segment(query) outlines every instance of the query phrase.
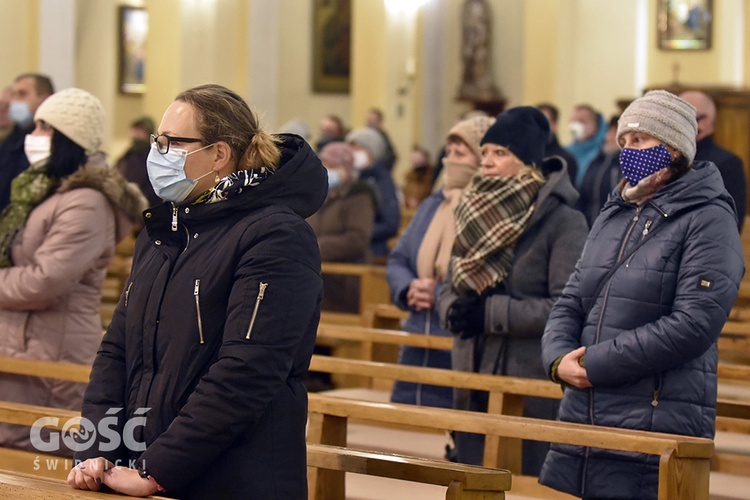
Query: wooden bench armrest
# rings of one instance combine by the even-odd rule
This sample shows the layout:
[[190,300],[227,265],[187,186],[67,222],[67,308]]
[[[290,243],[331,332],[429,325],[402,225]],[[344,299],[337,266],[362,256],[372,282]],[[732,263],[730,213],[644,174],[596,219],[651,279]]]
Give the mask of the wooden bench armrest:
[[711,457],[714,447],[713,441],[708,439],[650,432],[536,419],[439,408],[426,408],[394,403],[375,403],[315,394],[309,394],[309,412],[335,416],[342,418],[420,426],[531,440],[633,452],[661,456],[665,450],[674,449],[675,457],[707,459]]
[[41,360],[0,356],[0,372],[21,375],[25,375],[35,377],[43,377],[61,380],[84,383],[88,384],[91,367],[87,365]]
[[348,326],[344,325],[325,324],[321,323],[318,328],[318,337],[387,344],[400,345],[433,349],[451,350],[453,345],[453,338],[449,337],[415,334],[394,330],[389,330],[373,328]]
[[562,398],[562,392],[559,386],[549,381],[497,375],[471,373],[445,369],[418,367],[398,364],[346,359],[327,356],[314,355],[311,361],[310,370],[338,374],[355,375],[373,378],[384,378],[425,384],[519,395],[558,399]]
[[511,475],[508,471],[428,459],[350,449],[341,447],[315,444],[307,444],[308,466],[325,469],[343,471],[404,480],[436,485],[447,486],[454,481],[459,481],[468,489],[490,491],[508,491],[511,486]]
[[0,422],[13,424],[31,427],[38,419],[45,417],[57,418],[57,424],[51,423],[44,426],[46,427],[61,430],[62,428],[69,419],[80,417],[80,413],[76,411],[17,403],[0,401]]

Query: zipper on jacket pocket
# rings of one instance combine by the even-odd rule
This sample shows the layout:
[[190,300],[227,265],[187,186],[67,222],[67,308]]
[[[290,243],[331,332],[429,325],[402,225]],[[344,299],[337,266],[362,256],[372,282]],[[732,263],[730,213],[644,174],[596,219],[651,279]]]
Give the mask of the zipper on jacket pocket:
[[200,304],[199,294],[200,290],[200,279],[196,279],[194,286],[194,293],[196,308],[197,320],[199,335],[199,340],[200,344],[205,344],[204,340],[202,324]]
[[268,285],[268,283],[259,282],[259,289],[254,308],[251,318],[246,337],[246,339],[250,339],[251,335],[257,315],[259,309],[260,303],[264,298],[265,291]]
[[124,306],[127,307],[129,298],[129,294],[132,286],[133,285],[133,281],[130,281],[125,291],[125,295]]

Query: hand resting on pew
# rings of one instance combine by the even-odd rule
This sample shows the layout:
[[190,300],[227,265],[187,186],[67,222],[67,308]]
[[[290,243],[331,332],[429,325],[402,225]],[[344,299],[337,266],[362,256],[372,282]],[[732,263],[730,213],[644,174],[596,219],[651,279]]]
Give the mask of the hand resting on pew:
[[150,479],[143,478],[137,470],[115,465],[101,457],[85,460],[69,472],[67,479],[68,484],[74,488],[84,490],[99,491],[102,485],[106,485],[116,492],[132,496],[138,496],[145,497],[156,493],[160,490],[156,482]]

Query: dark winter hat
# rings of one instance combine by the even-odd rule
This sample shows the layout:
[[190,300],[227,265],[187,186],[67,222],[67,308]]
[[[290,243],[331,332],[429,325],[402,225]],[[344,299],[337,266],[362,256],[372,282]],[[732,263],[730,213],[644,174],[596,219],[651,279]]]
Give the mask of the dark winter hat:
[[648,92],[642,97],[635,100],[626,108],[619,120],[617,135],[618,144],[622,135],[628,132],[643,132],[678,150],[685,156],[691,164],[696,154],[696,140],[697,131],[696,110],[691,104],[666,90],[653,90]]
[[480,146],[489,143],[496,144],[506,147],[526,165],[539,168],[543,162],[545,148],[550,134],[549,122],[543,113],[535,107],[525,106],[520,106],[508,110],[498,115],[495,124],[489,128],[481,141]]

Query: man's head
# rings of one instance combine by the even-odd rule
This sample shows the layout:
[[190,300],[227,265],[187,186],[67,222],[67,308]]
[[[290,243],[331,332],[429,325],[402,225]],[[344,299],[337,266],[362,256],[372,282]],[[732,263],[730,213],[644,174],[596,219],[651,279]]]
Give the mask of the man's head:
[[371,108],[368,112],[366,118],[366,126],[373,128],[381,128],[383,121],[383,114],[381,110],[377,108]]
[[553,134],[557,134],[559,114],[559,111],[557,107],[550,103],[541,103],[536,106],[545,116],[548,120],[550,125],[550,129]]
[[716,106],[711,97],[704,93],[699,91],[686,91],[678,95],[696,108],[696,118],[698,126],[698,133],[696,139],[698,141],[713,134],[715,129],[716,111]]
[[596,134],[598,127],[598,113],[593,107],[587,104],[578,104],[573,110],[570,121],[570,132],[575,142],[581,142],[591,138]]
[[9,115],[13,121],[23,127],[28,126],[33,120],[34,114],[42,102],[55,92],[50,78],[44,75],[31,73],[18,76],[11,87],[11,101],[9,109]]
[[320,133],[322,137],[331,138],[344,138],[344,127],[342,119],[336,115],[325,115],[320,122]]
[[131,123],[130,128],[130,136],[133,141],[149,141],[151,134],[154,134],[156,129],[154,121],[149,116],[142,116]]

